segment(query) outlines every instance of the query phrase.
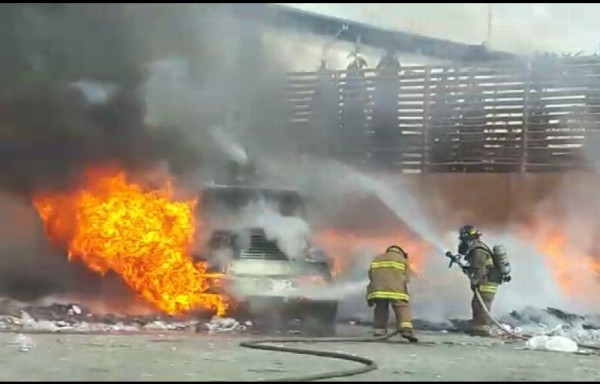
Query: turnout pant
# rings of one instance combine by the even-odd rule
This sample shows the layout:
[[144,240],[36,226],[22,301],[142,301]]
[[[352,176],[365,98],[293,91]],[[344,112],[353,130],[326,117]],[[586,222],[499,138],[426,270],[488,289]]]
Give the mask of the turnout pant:
[[[485,311],[475,294],[473,291],[473,296],[471,304],[472,310],[472,328],[474,332],[479,332],[486,333],[490,331],[491,325],[491,320]],[[482,299],[487,310],[491,312],[493,300],[494,300],[497,289],[497,284],[483,284],[478,288]]]
[[412,331],[413,326],[412,321],[410,305],[407,301],[400,300],[374,299],[374,329],[377,331],[382,331],[387,330],[387,325],[389,318],[389,307],[391,306],[394,312],[396,323],[396,329],[399,331]]

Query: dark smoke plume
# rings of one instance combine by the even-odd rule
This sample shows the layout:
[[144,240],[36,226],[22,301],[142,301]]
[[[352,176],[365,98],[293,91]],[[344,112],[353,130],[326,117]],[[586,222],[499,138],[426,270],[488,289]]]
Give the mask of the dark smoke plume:
[[[261,26],[232,17],[215,4],[1,4],[0,9],[0,194],[6,201],[1,207],[0,224],[4,246],[0,250],[0,293],[18,294],[28,298],[46,293],[84,286],[98,286],[92,280],[98,278],[67,263],[65,251],[49,249],[43,238],[41,224],[30,204],[32,195],[44,190],[61,190],[76,187],[83,171],[90,166],[116,164],[130,171],[149,169],[159,163],[167,163],[172,173],[181,174],[192,171],[206,163],[204,149],[209,146],[207,127],[220,123],[229,105],[244,106],[253,113],[241,109],[248,127],[271,127],[271,87],[277,80],[266,81],[268,70],[280,66],[263,47]],[[146,88],[153,63],[174,58],[187,62],[186,83],[190,88],[200,90],[203,96],[198,102],[181,97],[169,100],[160,99],[156,109],[178,115],[180,105],[185,103],[199,115],[187,121],[175,118],[162,119],[157,123],[147,124]],[[15,219],[27,216],[29,230],[15,231],[11,226]]]
[[[0,70],[0,189],[26,196],[41,189],[66,187],[80,175],[81,171],[91,165],[115,162],[129,169],[148,166],[157,161],[163,159],[177,163],[189,151],[181,145],[184,141],[175,136],[165,137],[144,124],[145,111],[140,87],[144,78],[145,64],[143,51],[144,45],[139,42],[140,31],[132,24],[136,10],[119,4],[90,5],[86,4],[50,5],[4,4],[1,8],[2,41],[0,47],[3,64]],[[103,103],[91,102],[82,89],[73,83],[89,81],[105,84],[114,90]]]

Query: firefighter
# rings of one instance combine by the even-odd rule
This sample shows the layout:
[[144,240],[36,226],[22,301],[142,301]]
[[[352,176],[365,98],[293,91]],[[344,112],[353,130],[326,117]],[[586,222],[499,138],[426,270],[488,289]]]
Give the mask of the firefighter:
[[419,340],[414,336],[407,286],[409,279],[410,271],[407,254],[401,247],[395,245],[388,247],[385,253],[377,256],[372,260],[369,271],[369,284],[367,288],[367,300],[369,307],[374,307],[374,336],[384,336],[387,332],[387,324],[389,317],[389,306],[393,307],[396,323],[396,328],[403,337],[414,343]]
[[459,254],[464,255],[468,265],[466,271],[470,279],[470,285],[473,292],[473,296],[471,304],[472,310],[472,327],[471,334],[479,336],[489,336],[490,332],[491,320],[480,303],[475,294],[475,290],[478,290],[488,311],[491,311],[492,305],[498,286],[502,281],[502,277],[494,265],[492,252],[488,246],[480,239],[482,234],[478,229],[470,225],[464,225],[459,232],[459,237],[460,243],[458,249]]

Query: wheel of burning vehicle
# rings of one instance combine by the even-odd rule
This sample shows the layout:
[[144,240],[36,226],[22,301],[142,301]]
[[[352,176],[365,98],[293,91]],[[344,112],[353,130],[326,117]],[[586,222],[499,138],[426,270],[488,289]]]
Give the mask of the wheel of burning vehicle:
[[318,316],[307,314],[301,320],[302,332],[309,336],[317,336],[321,337],[326,336],[334,336],[336,331],[335,328],[335,321],[328,321]]
[[256,329],[261,332],[268,333],[275,333],[280,332],[284,330],[284,322],[281,315],[278,311],[269,311],[259,314],[252,314],[251,318],[255,328]]
[[312,304],[302,317],[301,320],[301,324],[303,332],[309,335],[320,336],[334,336],[336,332],[336,325],[337,303],[329,303],[325,304]]

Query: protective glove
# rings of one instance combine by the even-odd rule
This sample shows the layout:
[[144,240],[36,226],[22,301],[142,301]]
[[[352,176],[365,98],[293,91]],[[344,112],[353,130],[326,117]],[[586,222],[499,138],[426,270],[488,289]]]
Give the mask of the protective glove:
[[511,275],[507,275],[503,276],[503,281],[506,282],[510,282],[512,278],[511,279]]
[[368,307],[373,307],[374,305],[374,301],[372,300],[368,300]]
[[474,290],[479,288],[480,283],[479,281],[475,281],[471,280],[470,285],[471,283],[471,289]]

